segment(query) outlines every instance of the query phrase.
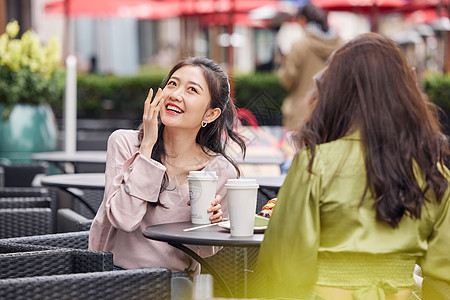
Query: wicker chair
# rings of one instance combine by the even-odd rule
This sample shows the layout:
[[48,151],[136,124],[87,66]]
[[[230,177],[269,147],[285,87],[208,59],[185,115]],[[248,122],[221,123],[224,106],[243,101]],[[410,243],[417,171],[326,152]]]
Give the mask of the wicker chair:
[[[83,199],[96,213],[103,200],[104,190],[92,189],[88,189],[70,188],[66,190],[75,197],[79,197]],[[72,206],[73,210],[83,216],[89,219],[94,219],[95,215],[91,210],[87,208],[85,204],[80,201],[74,200]]]
[[22,237],[18,238],[12,238],[0,240],[0,242],[6,243],[10,243],[41,246],[50,247],[65,248],[74,249],[88,249],[89,235],[89,231],[83,231],[79,232],[73,232],[53,234],[42,235]]
[[0,211],[0,238],[5,238],[27,236],[34,235],[49,234],[54,232],[54,214],[50,208],[2,208]]
[[0,166],[3,170],[4,182],[4,187],[31,187],[36,176],[43,175],[47,174],[48,167],[47,165],[39,164],[13,164],[9,165],[3,164]]
[[[232,294],[238,297],[247,297],[247,290],[258,290],[264,283],[264,279],[256,276],[261,276],[253,272],[256,266],[257,259],[259,252],[259,247],[224,247],[214,255],[205,259],[224,280],[227,284]],[[228,295],[227,291],[224,291],[220,284],[214,280],[214,295],[217,297],[227,297]],[[258,194],[256,213],[258,213],[266,202],[273,197]],[[201,274],[207,274],[206,270],[202,269]]]
[[0,243],[0,259],[0,279],[15,278],[38,276],[63,274],[82,273],[104,271],[111,271],[113,268],[112,253],[100,251],[69,249],[60,249],[56,248],[48,250],[42,250],[35,246],[16,244],[12,244]]
[[140,269],[120,271],[100,272],[78,274],[32,277],[16,279],[8,279],[0,280],[0,299],[25,299],[29,300],[56,299],[62,300],[69,299],[97,300],[101,299],[130,300],[161,300],[170,299],[170,286],[171,274],[170,270],[162,268],[153,268],[149,269]]
[[[224,247],[214,255],[205,259],[224,280],[227,284],[234,296],[243,298],[247,297],[247,289],[253,289],[255,285],[259,286],[259,280],[253,280],[253,271],[256,266],[256,263],[259,252],[259,247]],[[221,285],[214,281],[214,295],[217,297],[228,297],[227,292],[222,289]],[[201,273],[205,274],[208,271],[202,269]]]
[[52,197],[7,197],[9,198],[0,197],[0,209],[7,208],[51,208],[52,201]]
[[57,232],[68,232],[85,231],[89,231],[92,223],[93,219],[89,219],[72,210],[68,208],[62,208],[58,210],[57,219]]
[[52,192],[52,190],[48,188],[40,187],[0,187],[0,197],[32,197],[51,196]]
[[0,198],[28,198],[45,197],[49,197],[51,200],[49,207],[51,208],[54,222],[53,227],[53,232],[56,232],[56,228],[57,212],[59,204],[58,201],[56,188],[32,187],[0,187]]

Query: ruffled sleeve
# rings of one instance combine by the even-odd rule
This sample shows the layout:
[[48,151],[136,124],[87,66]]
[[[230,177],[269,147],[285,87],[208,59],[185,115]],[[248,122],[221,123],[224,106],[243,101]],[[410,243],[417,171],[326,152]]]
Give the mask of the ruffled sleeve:
[[297,297],[309,289],[316,279],[316,270],[320,233],[319,201],[321,180],[320,168],[318,166],[318,157],[316,156],[312,172],[307,171],[310,157],[308,149],[303,149],[295,158],[278,195],[278,199],[262,244],[260,250],[257,265],[256,272],[261,273],[267,278],[269,296],[271,292],[274,296]]
[[108,145],[106,169],[105,174],[105,189],[104,202],[100,210],[104,211],[109,222],[116,228],[128,232],[134,231],[140,224],[148,208],[147,202],[154,202],[158,201],[162,181],[165,171],[165,167],[157,161],[147,159],[147,158],[140,154],[134,143],[127,138],[128,131],[118,130],[111,134],[108,140]]

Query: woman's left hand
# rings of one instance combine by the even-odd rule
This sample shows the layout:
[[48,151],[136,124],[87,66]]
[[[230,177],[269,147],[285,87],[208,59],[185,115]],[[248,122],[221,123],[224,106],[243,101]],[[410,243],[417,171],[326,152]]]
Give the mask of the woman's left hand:
[[223,210],[222,212],[221,207],[220,200],[221,202],[221,197],[220,195],[216,195],[214,199],[211,203],[211,207],[207,210],[210,214],[210,212],[214,213],[210,216],[211,223],[215,223],[223,221]]

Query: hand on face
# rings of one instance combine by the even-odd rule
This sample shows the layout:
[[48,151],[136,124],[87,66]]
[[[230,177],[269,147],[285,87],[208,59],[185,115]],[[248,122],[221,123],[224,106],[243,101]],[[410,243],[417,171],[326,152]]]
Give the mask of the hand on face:
[[[217,194],[211,203],[211,207],[207,210],[210,214],[210,212],[214,213],[210,216],[211,223],[215,223],[223,221],[223,211],[221,210],[221,206],[220,202],[221,200],[221,196]],[[188,200],[187,205],[190,206],[190,200]]]
[[140,148],[140,152],[148,158],[150,158],[153,147],[157,140],[158,136],[158,117],[160,110],[163,105],[164,101],[164,96],[163,91],[159,88],[155,96],[152,101],[153,93],[153,89],[150,89],[149,93],[144,105],[143,122],[143,127],[144,133],[142,141]]

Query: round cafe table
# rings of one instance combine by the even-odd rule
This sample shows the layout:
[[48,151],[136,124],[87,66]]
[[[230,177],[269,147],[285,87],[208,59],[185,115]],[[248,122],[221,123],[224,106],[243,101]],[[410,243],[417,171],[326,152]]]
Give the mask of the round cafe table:
[[41,184],[45,186],[50,186],[57,187],[67,192],[79,200],[95,215],[97,210],[80,195],[79,194],[76,189],[92,189],[103,190],[105,186],[105,173],[76,173],[74,174],[62,174],[45,176],[41,178]]
[[[55,164],[59,169],[65,173],[76,173],[76,168],[77,164],[87,164],[106,165],[106,151],[76,151],[74,152],[56,151],[53,152],[42,152],[33,154],[31,157],[32,160],[49,162]],[[70,164],[71,168],[70,172],[67,172],[67,167],[66,169],[65,164]]]
[[[193,258],[213,276],[226,292],[227,291],[230,297],[234,296],[229,287],[224,280],[210,264],[184,244],[194,245],[215,246],[248,247],[259,247],[264,237],[264,233],[255,233],[251,236],[247,237],[232,237],[229,230],[219,227],[217,224],[205,227],[201,225],[192,224],[191,222],[178,222],[176,223],[171,223],[155,225],[146,227],[143,231],[143,235],[150,239],[165,242],[184,252]],[[243,268],[242,272],[247,271],[247,258],[244,258]],[[198,227],[198,229],[186,231],[188,229],[195,228]],[[247,284],[245,275],[244,277],[244,284]],[[234,260],[228,263],[236,263]]]

